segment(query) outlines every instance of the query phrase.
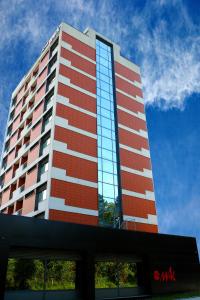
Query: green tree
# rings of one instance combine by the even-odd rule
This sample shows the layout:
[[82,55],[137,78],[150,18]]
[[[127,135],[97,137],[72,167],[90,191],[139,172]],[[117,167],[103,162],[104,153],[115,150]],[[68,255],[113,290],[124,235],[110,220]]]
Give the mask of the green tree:
[[14,276],[15,270],[15,266],[16,260],[12,258],[13,259],[9,259],[8,262],[7,272],[6,285],[6,289],[14,289],[15,287],[15,280]]
[[15,263],[14,274],[14,279],[16,287],[20,290],[28,289],[31,288],[30,279],[32,279],[36,269],[35,265],[34,260],[30,259],[17,259]]

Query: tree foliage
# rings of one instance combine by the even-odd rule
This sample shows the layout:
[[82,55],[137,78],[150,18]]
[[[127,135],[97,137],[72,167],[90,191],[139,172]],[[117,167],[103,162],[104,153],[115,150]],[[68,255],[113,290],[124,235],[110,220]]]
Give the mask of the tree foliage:
[[[75,287],[75,262],[59,260],[50,260],[28,259],[9,259],[8,265],[7,274],[6,288],[10,290],[28,290],[26,289],[35,290],[48,290],[67,289]],[[45,269],[46,271],[46,277],[45,274]]]
[[[75,289],[76,263],[73,261],[60,260],[24,259],[23,258],[17,259],[9,259],[7,274],[7,279],[6,288],[10,290],[54,290]],[[136,276],[136,263],[110,261],[105,261],[95,263],[95,282],[96,288],[101,288],[134,287],[137,285]]]

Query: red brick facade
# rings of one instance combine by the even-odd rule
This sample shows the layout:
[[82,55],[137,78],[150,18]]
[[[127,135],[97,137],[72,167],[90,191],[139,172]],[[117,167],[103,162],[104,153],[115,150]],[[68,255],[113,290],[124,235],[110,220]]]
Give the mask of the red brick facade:
[[[4,213],[12,213],[20,211],[22,215],[37,214],[37,195],[41,192],[41,201],[46,201],[46,209],[42,212],[47,219],[94,225],[99,225],[98,181],[97,134],[96,57],[95,40],[85,34],[78,33],[73,29],[60,29],[59,33],[46,46],[37,62],[16,90],[11,109],[10,134],[7,138],[6,144],[8,148],[4,156],[5,170],[2,174],[3,188],[0,192],[1,205]],[[151,199],[154,190],[151,169],[145,114],[139,69],[122,57],[114,58],[114,77],[116,89],[116,97],[119,143],[120,174],[122,193],[122,212],[126,229],[153,232],[157,232],[157,225],[148,221],[156,218],[155,199]],[[15,193],[16,200],[13,204],[13,193],[18,187],[23,187],[21,196]],[[52,125],[47,128],[45,121],[49,119],[45,116],[51,116]],[[47,171],[49,176],[40,176]],[[56,67],[52,70],[53,59]],[[54,80],[50,80],[54,72]],[[49,98],[50,106],[46,105]],[[10,203],[7,208],[5,203]]]

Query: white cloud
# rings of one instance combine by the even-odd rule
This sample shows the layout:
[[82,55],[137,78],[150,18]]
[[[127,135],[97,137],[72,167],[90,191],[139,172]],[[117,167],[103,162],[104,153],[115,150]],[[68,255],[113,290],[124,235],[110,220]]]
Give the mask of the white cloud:
[[[185,99],[194,93],[200,93],[200,60],[199,62],[200,29],[195,25],[190,16],[184,3],[180,0],[166,1],[167,0],[147,1],[144,7],[136,8],[134,2],[130,6],[125,1],[122,8],[122,1],[112,1],[102,0],[101,2],[90,0],[86,2],[83,0],[38,1],[34,2],[27,0],[2,0],[0,3],[0,25],[1,29],[0,42],[0,64],[6,69],[5,62],[9,65],[9,60],[13,60],[18,57],[17,51],[20,43],[26,50],[26,63],[32,64],[40,50],[56,28],[58,24],[64,21],[81,30],[88,26],[93,28],[121,45],[122,54],[137,62],[141,67],[145,100],[148,105],[156,105],[163,109],[167,109],[174,107],[183,108]],[[23,74],[16,70],[12,70],[15,76],[13,83],[14,86]],[[0,81],[10,81],[10,74],[1,73],[0,77]],[[6,89],[4,92],[8,99],[12,91],[7,88],[7,84],[1,85],[1,89]],[[5,99],[0,99],[1,103],[5,103]]]
[[[144,89],[145,101],[149,104],[155,104],[164,110],[173,107],[183,108],[185,99],[194,93],[200,93],[200,63],[199,59],[200,47],[200,37],[199,35],[200,29],[195,26],[190,18],[184,5],[181,1],[174,1],[172,6],[168,7],[165,1],[159,1],[159,7],[155,6],[155,2],[149,2],[141,13],[136,12],[132,19],[132,23],[136,34],[136,47],[140,55],[142,75]],[[173,14],[177,9],[179,13]],[[166,14],[164,19],[161,15]],[[152,19],[152,14],[155,19]],[[165,6],[163,11],[163,4]],[[173,15],[170,17],[170,13]]]
[[199,223],[200,217],[200,211],[199,207],[200,199],[199,195],[195,195],[187,201],[183,201],[183,202],[178,204],[175,202],[170,205],[163,205],[158,211],[159,230],[161,233],[174,234],[189,236],[195,237],[197,241],[197,245],[200,253],[200,227]]
[[33,8],[33,5],[29,6],[27,1],[21,0],[12,0],[8,1],[4,0],[0,4],[0,24],[1,28],[0,43],[0,50],[2,51],[9,47],[10,45],[14,46],[20,39],[24,44],[29,43],[30,50],[44,38],[43,35],[45,35],[47,30],[45,21],[42,17],[42,11],[44,14],[45,10],[45,5],[41,5],[41,11],[37,10],[34,11],[30,8]]
[[29,48],[26,55],[31,55],[40,49],[42,45],[50,36],[55,28],[54,23],[58,25],[61,21],[65,21],[82,30],[88,26],[93,27],[97,30],[120,44],[123,52],[133,59],[136,58],[141,67],[144,90],[145,101],[149,104],[155,104],[164,109],[175,107],[183,108],[184,100],[192,94],[200,92],[200,85],[199,81],[200,75],[199,47],[200,43],[199,29],[194,24],[190,17],[184,4],[181,0],[165,1],[167,0],[147,1],[145,6],[139,10],[133,6],[128,6],[124,5],[122,12],[120,7],[121,1],[108,1],[102,0],[101,3],[90,0],[88,0],[86,4],[84,0],[71,0],[49,1],[47,6],[46,1],[40,1],[34,4],[30,1],[18,0],[2,0],[0,6],[0,24],[1,28],[0,45],[1,50],[14,45],[20,38]]
[[[7,66],[11,69],[10,61],[16,60],[15,65],[23,60],[17,62],[18,55],[17,50],[20,42],[26,50],[26,55],[31,66],[40,50],[59,24],[64,21],[81,30],[88,26],[93,28],[117,43],[121,46],[122,53],[139,63],[141,67],[145,100],[148,105],[156,105],[163,109],[169,109],[173,107],[183,108],[185,99],[194,93],[200,93],[200,63],[199,58],[200,48],[200,28],[196,26],[190,16],[184,3],[180,0],[166,0],[146,1],[146,5],[138,9],[132,0],[128,6],[126,1],[111,1],[104,0],[100,1],[84,0],[35,1],[27,0],[0,0],[0,25],[1,29],[0,42],[0,64],[2,64],[2,71],[0,75],[0,150],[3,136],[8,108],[9,97],[15,84],[19,81],[24,72],[14,68],[6,73]],[[164,208],[160,212],[162,219],[159,226],[163,232],[172,232],[174,227],[180,224],[180,232],[186,229],[183,223],[189,217],[192,224],[198,223],[199,214],[198,209],[199,198],[194,196],[191,203],[186,203],[184,212],[178,203],[178,215],[176,207]],[[178,193],[182,188],[179,184],[175,184],[174,193]],[[166,170],[165,174],[169,174],[167,160],[166,163]]]

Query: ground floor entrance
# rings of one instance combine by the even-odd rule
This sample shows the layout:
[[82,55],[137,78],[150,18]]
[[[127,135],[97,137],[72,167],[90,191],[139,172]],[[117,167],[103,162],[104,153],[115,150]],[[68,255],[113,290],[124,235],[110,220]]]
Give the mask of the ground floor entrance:
[[[81,294],[81,287],[78,281],[81,275],[81,256],[76,253],[53,253],[47,250],[45,251],[33,249],[31,251],[27,249],[18,249],[17,253],[8,259],[8,263],[6,275],[6,281],[5,300],[30,300],[34,299],[49,300],[53,299],[60,300],[74,300],[82,299]],[[108,256],[97,255],[94,260],[95,298],[96,300],[100,300],[108,298],[112,298],[131,297],[145,294],[145,286],[139,278],[138,274],[143,263],[141,259],[134,257],[107,255]]]
[[140,270],[143,263],[139,258],[132,257],[128,257],[124,255],[122,258],[122,256],[98,257],[95,263],[95,296],[96,300],[99,300],[109,298],[113,298],[132,297],[138,295],[144,295],[146,291],[145,290],[145,286],[139,278],[138,276],[139,268]]
[[195,238],[131,231],[116,229],[104,228],[60,222],[56,222],[31,218],[5,215],[0,215],[0,300],[96,300],[132,298],[136,295],[158,295],[170,293],[196,291],[200,286],[200,267],[196,242]]

